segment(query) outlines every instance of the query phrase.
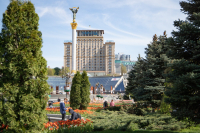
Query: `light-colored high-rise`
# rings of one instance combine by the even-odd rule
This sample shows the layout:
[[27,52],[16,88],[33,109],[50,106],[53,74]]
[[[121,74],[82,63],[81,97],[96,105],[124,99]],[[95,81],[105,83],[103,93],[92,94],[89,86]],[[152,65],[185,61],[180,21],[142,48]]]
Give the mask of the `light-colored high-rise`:
[[[99,75],[97,76],[101,76],[109,74],[114,74],[115,72],[114,67],[115,69],[115,42],[114,42],[110,40],[104,43],[104,39],[103,34],[104,34],[104,30],[76,30],[77,37],[76,52],[76,71],[80,71],[81,73],[84,69],[85,70],[90,74],[94,76]],[[71,71],[72,69],[72,43],[70,42],[64,42],[64,67],[69,67]]]

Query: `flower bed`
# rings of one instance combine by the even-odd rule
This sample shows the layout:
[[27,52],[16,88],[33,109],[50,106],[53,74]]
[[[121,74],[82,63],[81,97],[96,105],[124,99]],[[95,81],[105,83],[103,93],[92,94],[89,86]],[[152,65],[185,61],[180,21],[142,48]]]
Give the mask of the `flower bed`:
[[[89,110],[81,110],[78,109],[74,110],[76,113],[85,114],[93,114],[93,112]],[[60,112],[60,107],[57,107],[53,108],[46,108],[46,111],[53,112]],[[69,109],[73,109],[70,107],[69,108],[68,107],[66,111],[67,113]]]
[[71,120],[64,121],[52,122],[44,123],[44,127],[43,131],[48,131],[49,133],[49,131],[53,132],[57,132],[57,130],[61,131],[62,132],[75,132],[73,131],[82,132],[91,132],[93,130],[93,126],[92,121],[91,121],[88,119],[85,120],[81,119],[82,120],[78,119],[76,120],[69,121]]
[[[59,106],[60,102],[54,102],[53,105],[56,104],[58,104]],[[69,102],[65,102],[65,104],[71,104]]]
[[[85,120],[81,119],[81,120],[79,119],[75,120],[70,121],[70,120],[65,121],[49,122],[43,124],[44,126],[43,130],[42,128],[43,133],[51,132],[51,133],[55,132],[57,133],[58,131],[61,132],[69,132],[67,133],[73,132],[77,132],[81,133],[86,132],[93,132],[91,131],[95,128],[93,128],[93,124],[92,124],[93,122],[88,119]],[[3,124],[2,125],[0,128],[1,130],[6,129],[9,127]]]

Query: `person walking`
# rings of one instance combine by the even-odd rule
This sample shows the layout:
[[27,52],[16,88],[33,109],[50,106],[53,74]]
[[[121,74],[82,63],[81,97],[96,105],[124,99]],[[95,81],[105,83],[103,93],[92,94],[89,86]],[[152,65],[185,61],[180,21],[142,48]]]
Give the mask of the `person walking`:
[[113,98],[110,103],[110,107],[114,107],[114,103]]
[[66,109],[67,110],[65,106],[65,102],[67,102],[67,99],[65,97],[63,102],[62,100],[60,103],[60,112],[62,115],[62,120],[65,120],[66,113]]

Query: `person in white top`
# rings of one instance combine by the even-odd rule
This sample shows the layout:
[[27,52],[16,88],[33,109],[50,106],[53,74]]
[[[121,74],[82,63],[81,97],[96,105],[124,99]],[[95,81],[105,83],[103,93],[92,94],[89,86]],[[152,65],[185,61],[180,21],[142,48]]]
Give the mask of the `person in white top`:
[[103,85],[101,83],[100,92],[102,95],[103,93],[103,89],[104,91]]

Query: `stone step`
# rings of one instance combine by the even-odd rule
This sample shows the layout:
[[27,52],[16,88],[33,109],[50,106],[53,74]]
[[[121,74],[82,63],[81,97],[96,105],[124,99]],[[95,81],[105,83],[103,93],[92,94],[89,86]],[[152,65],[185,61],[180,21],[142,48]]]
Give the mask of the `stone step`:
[[[62,118],[62,115],[60,114],[47,114],[47,117],[53,117],[58,118]],[[65,118],[70,119],[71,117],[71,115],[66,115]]]
[[[62,120],[62,115],[60,114],[47,114],[47,119],[48,117],[49,122],[53,122]],[[65,117],[65,121],[71,118],[71,115],[66,115]],[[84,116],[83,118],[82,116],[81,119],[85,120]]]

